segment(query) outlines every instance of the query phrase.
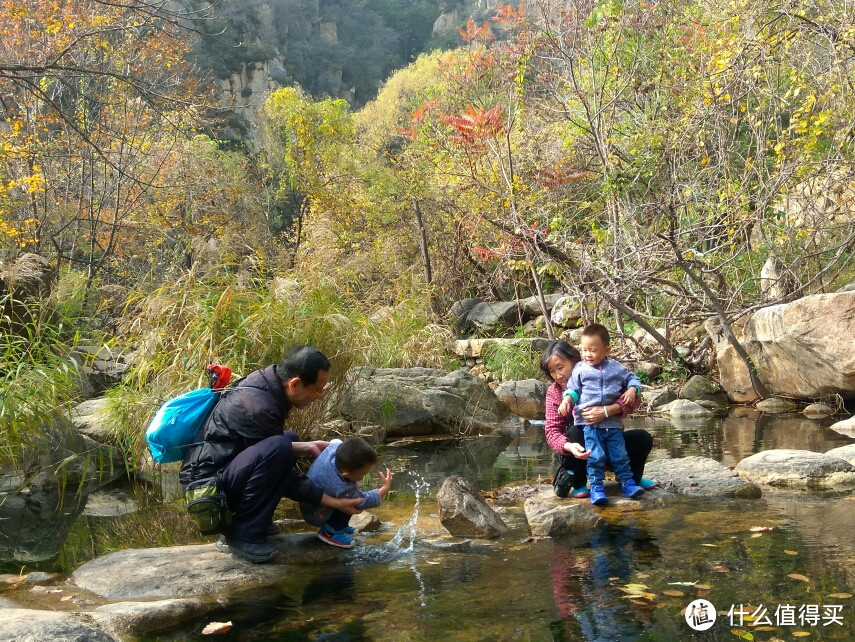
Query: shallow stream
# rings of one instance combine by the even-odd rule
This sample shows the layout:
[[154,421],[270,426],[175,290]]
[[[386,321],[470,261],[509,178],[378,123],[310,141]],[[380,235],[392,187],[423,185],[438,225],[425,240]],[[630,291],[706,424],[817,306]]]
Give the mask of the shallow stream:
[[[232,595],[219,610],[180,629],[145,640],[202,640],[201,628],[210,621],[232,621],[232,629],[217,640],[735,640],[795,639],[848,640],[855,638],[855,540],[855,492],[765,491],[761,500],[705,500],[677,498],[661,505],[640,501],[634,510],[618,507],[602,509],[608,528],[571,536],[536,540],[530,538],[520,502],[495,502],[511,531],[497,541],[462,547],[440,545],[435,496],[443,480],[451,474],[464,475],[489,495],[505,485],[531,484],[550,479],[557,464],[538,424],[518,433],[510,442],[488,439],[475,442],[386,445],[380,459],[397,473],[391,495],[374,513],[384,522],[379,532],[361,535],[359,547],[342,553],[339,563],[290,568],[278,587]],[[823,451],[855,441],[827,429],[832,422],[748,414],[688,426],[641,418],[629,423],[650,430],[656,440],[651,459],[702,454],[731,466],[754,452],[776,447]],[[694,632],[683,613],[688,605],[700,597],[714,606],[714,611],[696,610],[693,624],[700,626],[715,618],[708,631]],[[306,532],[293,505],[285,500],[276,515],[293,532]],[[91,517],[74,526],[93,532]],[[80,559],[81,551],[66,551],[63,557]]]

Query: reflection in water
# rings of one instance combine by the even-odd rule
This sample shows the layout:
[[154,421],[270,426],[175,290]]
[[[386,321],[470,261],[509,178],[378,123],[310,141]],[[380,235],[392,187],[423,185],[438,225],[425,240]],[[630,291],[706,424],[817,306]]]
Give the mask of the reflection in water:
[[[594,531],[586,545],[574,546],[574,540],[555,540],[552,577],[555,602],[559,616],[571,623],[567,628],[552,625],[553,633],[563,631],[577,639],[592,641],[635,640],[644,629],[645,620],[649,625],[649,618],[638,608],[632,613],[632,602],[616,595],[615,584],[629,585],[638,566],[639,557],[650,559],[659,556],[653,541],[636,526],[619,526]],[[644,555],[639,554],[644,549]]]

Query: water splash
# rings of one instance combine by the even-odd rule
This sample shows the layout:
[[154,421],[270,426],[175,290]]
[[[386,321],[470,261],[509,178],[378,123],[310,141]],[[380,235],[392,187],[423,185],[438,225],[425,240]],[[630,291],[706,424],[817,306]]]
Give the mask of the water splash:
[[415,500],[412,513],[406,523],[399,527],[392,539],[380,546],[361,546],[355,549],[349,563],[368,564],[376,564],[407,560],[402,565],[409,567],[419,585],[419,593],[421,600],[421,606],[426,606],[425,585],[422,576],[417,567],[415,554],[416,526],[418,521],[421,495],[431,487],[428,482],[419,477],[413,485]]

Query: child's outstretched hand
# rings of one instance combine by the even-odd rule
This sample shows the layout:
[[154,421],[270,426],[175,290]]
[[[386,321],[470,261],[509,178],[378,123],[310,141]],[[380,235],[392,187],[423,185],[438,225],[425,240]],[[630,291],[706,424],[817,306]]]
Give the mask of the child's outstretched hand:
[[623,394],[621,397],[626,404],[629,405],[633,403],[635,399],[636,395],[636,389],[634,386],[630,386]]
[[573,403],[570,397],[564,397],[560,405],[559,406],[558,411],[561,416],[566,416],[570,413]]
[[378,471],[378,474],[382,482],[381,489],[380,487],[379,491],[381,498],[384,498],[389,491],[390,490],[393,477],[391,470],[387,467],[384,475],[383,471]]

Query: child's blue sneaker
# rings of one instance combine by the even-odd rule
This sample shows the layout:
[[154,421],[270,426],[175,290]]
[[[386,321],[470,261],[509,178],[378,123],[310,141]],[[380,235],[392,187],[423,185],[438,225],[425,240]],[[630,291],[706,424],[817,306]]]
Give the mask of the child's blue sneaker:
[[326,524],[321,527],[317,533],[318,538],[326,543],[337,547],[346,548],[353,548],[355,545],[355,541],[353,537],[348,534],[343,530],[335,531]]
[[348,525],[341,531],[348,535],[353,535],[356,533],[356,529],[353,527]]
[[645,477],[642,477],[639,484],[645,491],[653,489],[658,487],[658,482]]
[[622,493],[623,497],[628,498],[634,498],[639,496],[644,493],[644,489],[636,483],[633,479],[629,479],[623,484],[622,489]]
[[596,506],[600,506],[608,504],[608,499],[604,490],[602,486],[592,486],[590,490],[590,499],[592,504]]

